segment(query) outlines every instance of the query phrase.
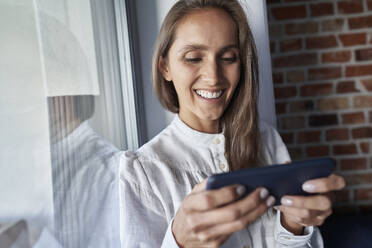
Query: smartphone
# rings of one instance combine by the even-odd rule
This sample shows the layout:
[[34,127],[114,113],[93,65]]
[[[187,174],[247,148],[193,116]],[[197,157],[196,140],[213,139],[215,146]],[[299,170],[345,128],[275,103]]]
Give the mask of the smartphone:
[[225,186],[236,184],[240,184],[245,186],[247,191],[246,194],[261,186],[266,188],[275,198],[275,205],[280,205],[280,200],[283,195],[312,195],[302,190],[302,184],[306,181],[312,179],[328,177],[333,172],[335,165],[334,159],[330,158],[320,158],[318,159],[312,159],[297,161],[287,164],[274,165],[250,169],[244,169],[237,171],[211,175],[208,179],[206,188],[209,190],[218,189]]

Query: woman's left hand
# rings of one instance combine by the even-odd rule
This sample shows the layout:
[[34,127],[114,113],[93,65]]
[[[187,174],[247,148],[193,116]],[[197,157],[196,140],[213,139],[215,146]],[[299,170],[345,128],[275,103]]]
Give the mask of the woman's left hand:
[[285,196],[281,198],[281,205],[276,208],[282,212],[281,219],[281,223],[284,228],[296,235],[301,235],[305,226],[320,226],[324,221],[332,212],[332,201],[331,197],[332,191],[339,190],[345,187],[345,182],[343,177],[333,174],[328,177],[306,181],[303,185],[303,190],[310,193],[318,193],[317,195],[307,196]]

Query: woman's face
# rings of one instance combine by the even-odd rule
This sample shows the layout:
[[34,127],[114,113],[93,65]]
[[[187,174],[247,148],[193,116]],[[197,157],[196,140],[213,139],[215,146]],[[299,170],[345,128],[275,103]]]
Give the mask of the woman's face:
[[223,10],[215,8],[201,10],[195,11],[189,14],[182,19],[177,28],[174,42],[169,50],[166,61],[161,62],[161,69],[164,77],[169,83],[173,83],[177,93],[180,107],[179,115],[182,120],[191,127],[199,131],[213,133],[220,132],[219,120],[231,99],[240,77],[240,62],[237,29],[235,23],[228,13]]

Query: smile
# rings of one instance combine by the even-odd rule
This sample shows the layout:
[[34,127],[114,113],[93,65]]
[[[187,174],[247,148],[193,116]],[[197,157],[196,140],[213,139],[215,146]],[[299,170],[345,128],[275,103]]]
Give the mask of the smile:
[[215,91],[199,90],[195,90],[196,93],[200,96],[206,99],[216,99],[220,97],[222,95],[223,91],[224,90]]

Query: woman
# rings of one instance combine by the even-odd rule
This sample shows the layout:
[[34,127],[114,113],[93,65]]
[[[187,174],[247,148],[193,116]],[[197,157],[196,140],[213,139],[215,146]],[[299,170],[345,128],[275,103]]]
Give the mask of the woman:
[[[127,152],[122,159],[122,221],[124,229],[122,239],[124,247],[230,247],[308,247],[322,247],[322,240],[318,230],[314,225],[320,225],[331,212],[331,201],[326,195],[320,194],[311,197],[285,196],[277,211],[270,208],[275,201],[266,189],[260,187],[240,200],[245,190],[243,186],[235,185],[212,191],[205,191],[206,178],[211,174],[268,164],[284,163],[290,161],[286,148],[276,131],[265,123],[258,123],[257,102],[258,76],[257,59],[254,41],[243,10],[237,0],[180,0],[172,7],[164,21],[158,37],[153,59],[153,76],[154,86],[160,101],[167,110],[177,113],[174,121],[164,130],[136,152]],[[344,184],[343,178],[333,175],[327,178],[308,181],[303,188],[309,191],[323,193],[342,188]]]

